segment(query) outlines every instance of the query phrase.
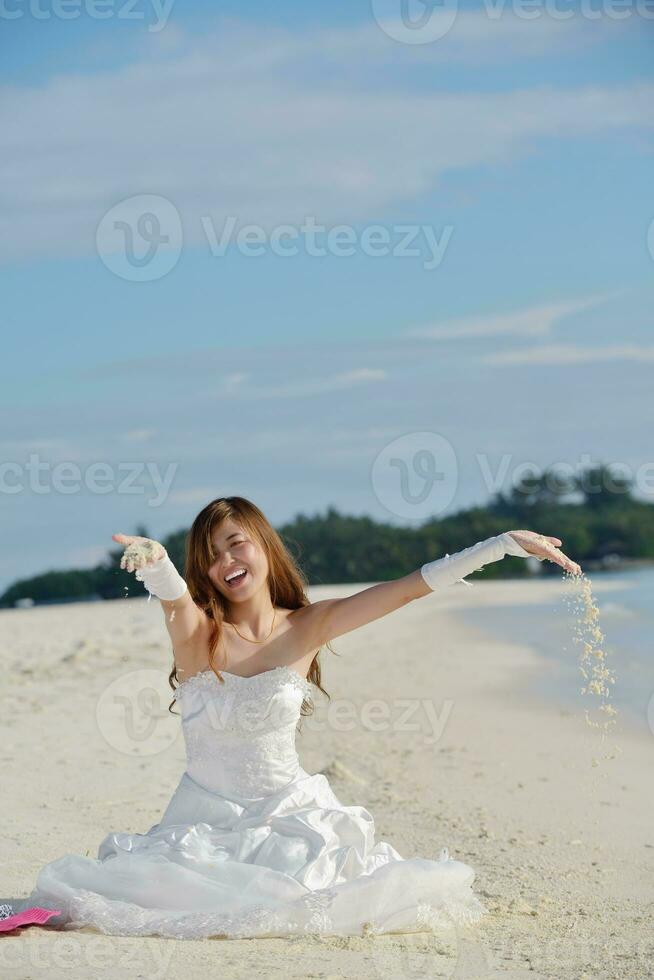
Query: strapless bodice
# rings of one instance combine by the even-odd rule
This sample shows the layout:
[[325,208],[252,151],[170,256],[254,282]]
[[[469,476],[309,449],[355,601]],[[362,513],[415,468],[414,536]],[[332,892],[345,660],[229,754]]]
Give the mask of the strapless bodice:
[[186,750],[187,772],[194,781],[206,789],[224,796],[257,799],[275,792],[293,780],[301,770],[295,743],[296,730],[303,700],[310,692],[311,684],[292,668],[282,666],[248,677],[221,671],[225,683],[220,682],[212,670],[206,670],[182,682],[172,695],[180,707]]

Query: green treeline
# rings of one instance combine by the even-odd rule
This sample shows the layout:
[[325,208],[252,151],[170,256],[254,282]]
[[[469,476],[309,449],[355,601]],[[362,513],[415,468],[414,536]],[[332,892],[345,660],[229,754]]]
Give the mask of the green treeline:
[[[562,538],[562,550],[585,568],[600,567],[611,559],[654,560],[654,505],[634,498],[631,481],[613,475],[609,467],[602,465],[565,481],[551,471],[521,480],[509,493],[496,493],[487,506],[470,508],[444,518],[427,520],[418,526],[398,527],[368,518],[345,516],[330,506],[323,517],[300,515],[276,529],[311,585],[386,581],[409,573],[424,563],[461,550],[477,542],[507,530],[528,529]],[[146,591],[133,575],[119,568],[123,548],[108,551],[107,557],[93,568],[46,572],[14,583],[0,597],[0,605],[9,606],[26,597],[38,602],[143,596]],[[524,560],[508,558],[475,573],[475,579],[525,576],[531,574]],[[181,529],[161,539],[176,567],[183,573],[186,529]],[[540,574],[560,574],[559,566],[545,561],[539,567]],[[148,536],[147,528],[140,526],[133,533]]]

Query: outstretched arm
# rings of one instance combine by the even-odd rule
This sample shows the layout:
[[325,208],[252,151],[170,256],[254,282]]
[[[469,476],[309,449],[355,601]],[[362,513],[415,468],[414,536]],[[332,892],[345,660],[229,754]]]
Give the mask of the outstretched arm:
[[491,562],[499,560],[507,554],[526,558],[532,556],[541,560],[550,559],[572,574],[581,574],[580,566],[559,551],[560,539],[522,530],[509,532],[486,539],[458,553],[428,563],[406,576],[376,585],[345,598],[324,600],[312,604],[313,626],[316,647],[328,641],[384,616],[415,599],[428,595],[439,587],[463,581],[463,577]]
[[165,549],[159,542],[145,537],[120,534],[113,534],[113,539],[126,548],[121,560],[121,567],[136,574],[137,579],[142,581],[148,591],[159,598],[175,654],[176,660],[197,643],[200,633],[208,627],[208,617],[194,602],[183,579],[176,570]]

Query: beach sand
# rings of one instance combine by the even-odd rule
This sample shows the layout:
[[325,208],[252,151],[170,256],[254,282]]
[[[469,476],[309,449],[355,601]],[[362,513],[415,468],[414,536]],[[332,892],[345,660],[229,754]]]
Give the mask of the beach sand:
[[[131,978],[261,977],[383,978],[622,978],[637,980],[654,975],[654,782],[651,771],[654,737],[618,722],[609,744],[619,746],[619,758],[592,765],[609,747],[577,712],[533,696],[533,680],[557,667],[507,635],[501,643],[466,623],[466,610],[486,605],[542,602],[560,608],[561,580],[476,582],[473,589],[458,585],[426,597],[331,643],[340,656],[322,650],[323,682],[333,701],[315,692],[315,716],[303,718],[298,744],[302,765],[310,772],[324,771],[341,802],[366,806],[374,816],[377,839],[390,841],[404,857],[438,857],[442,847],[476,870],[475,891],[490,912],[478,926],[405,936],[189,941],[109,937],[90,931],[64,933],[36,926],[0,939],[1,977]],[[185,767],[179,717],[168,714],[171,655],[163,615],[156,600],[130,600],[0,611],[0,646],[3,668],[0,752],[3,808],[1,902],[27,896],[42,865],[67,853],[95,856],[99,842],[110,831],[146,832],[159,818]],[[311,600],[359,591],[363,585],[311,588]]]

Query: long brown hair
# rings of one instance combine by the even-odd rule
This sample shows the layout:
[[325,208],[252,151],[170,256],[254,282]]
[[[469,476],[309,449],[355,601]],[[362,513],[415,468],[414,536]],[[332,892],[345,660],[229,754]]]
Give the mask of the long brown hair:
[[[311,603],[306,593],[309,583],[279,535],[259,508],[247,499],[239,496],[220,497],[207,504],[194,520],[186,539],[184,576],[190,595],[198,607],[202,609],[212,622],[209,645],[209,664],[221,684],[225,681],[214,663],[214,657],[220,643],[228,604],[226,598],[217,590],[209,577],[208,572],[214,561],[212,535],[217,526],[227,519],[233,519],[260,544],[266,555],[269,567],[268,585],[272,604],[287,609],[298,609]],[[306,678],[329,698],[327,691],[322,687],[319,655],[315,656]],[[302,701],[301,715],[313,713],[313,703],[309,697]],[[174,691],[173,679],[178,685],[177,669],[174,665],[168,680]],[[174,699],[168,707],[171,712]],[[336,652],[326,643],[331,652]]]

